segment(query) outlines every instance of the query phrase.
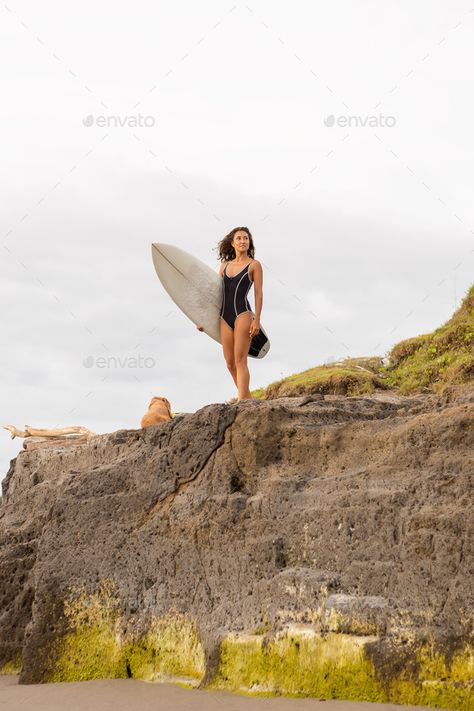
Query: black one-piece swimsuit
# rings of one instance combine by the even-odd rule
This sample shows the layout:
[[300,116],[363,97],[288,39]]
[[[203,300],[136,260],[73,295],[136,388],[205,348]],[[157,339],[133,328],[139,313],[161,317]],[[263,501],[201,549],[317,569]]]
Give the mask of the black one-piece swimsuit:
[[222,306],[221,307],[220,315],[233,330],[236,318],[242,313],[250,312],[253,314],[251,310],[247,295],[253,283],[250,279],[248,272],[251,261],[237,274],[231,277],[226,274],[227,264],[224,270],[224,275],[222,280],[223,284]]

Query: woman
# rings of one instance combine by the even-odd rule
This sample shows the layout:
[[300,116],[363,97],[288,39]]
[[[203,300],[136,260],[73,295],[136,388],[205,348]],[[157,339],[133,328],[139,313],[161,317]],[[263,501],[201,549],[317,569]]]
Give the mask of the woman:
[[[260,332],[260,317],[263,301],[263,271],[260,262],[254,258],[254,245],[250,230],[246,227],[236,227],[218,243],[219,257],[222,263],[219,269],[219,274],[223,280],[223,296],[220,314],[220,333],[224,356],[227,366],[238,389],[237,401],[252,398],[249,388],[250,375],[247,364],[247,356],[252,338]],[[255,301],[255,315],[251,310],[247,295],[253,282],[254,283]]]

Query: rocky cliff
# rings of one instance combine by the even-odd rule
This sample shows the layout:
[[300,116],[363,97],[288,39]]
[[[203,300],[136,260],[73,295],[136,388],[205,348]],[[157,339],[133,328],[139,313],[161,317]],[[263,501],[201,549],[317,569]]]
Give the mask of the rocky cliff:
[[473,518],[474,386],[411,398],[388,393],[351,397],[320,395],[211,405],[158,426],[97,436],[88,444],[65,449],[22,451],[13,462],[5,480],[0,515],[0,665],[3,671],[20,671],[20,683],[122,676],[152,680],[172,677],[196,684],[259,692],[420,704],[467,710],[473,702],[473,622],[474,522]]

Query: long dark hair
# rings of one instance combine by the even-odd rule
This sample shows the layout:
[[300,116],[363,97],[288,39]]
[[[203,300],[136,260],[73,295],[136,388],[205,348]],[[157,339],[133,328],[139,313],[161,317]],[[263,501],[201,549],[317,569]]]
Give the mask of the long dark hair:
[[253,259],[254,258],[255,250],[252,236],[250,230],[246,227],[235,227],[219,242],[217,247],[218,251],[218,257],[221,262],[225,261],[227,262],[235,259],[236,255],[235,250],[231,243],[237,231],[245,231],[249,238],[249,247],[246,254]]

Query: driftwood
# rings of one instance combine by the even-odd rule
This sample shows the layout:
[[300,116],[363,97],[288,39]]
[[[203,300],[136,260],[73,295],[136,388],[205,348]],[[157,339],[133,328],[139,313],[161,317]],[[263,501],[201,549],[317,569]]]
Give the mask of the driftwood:
[[60,437],[64,435],[83,435],[91,437],[96,435],[86,428],[81,426],[73,426],[56,429],[43,429],[33,428],[29,425],[25,425],[25,431],[18,430],[14,425],[4,425],[3,428],[7,429],[11,434],[12,439],[16,437],[28,437],[32,436],[43,437]]
[[81,426],[73,426],[56,429],[42,429],[36,428],[26,425],[24,431],[18,429],[12,425],[4,425],[3,428],[9,431],[13,440],[16,437],[21,437],[25,439],[23,443],[23,448],[29,450],[40,448],[46,448],[67,446],[81,444],[87,444],[95,434],[86,428]]

